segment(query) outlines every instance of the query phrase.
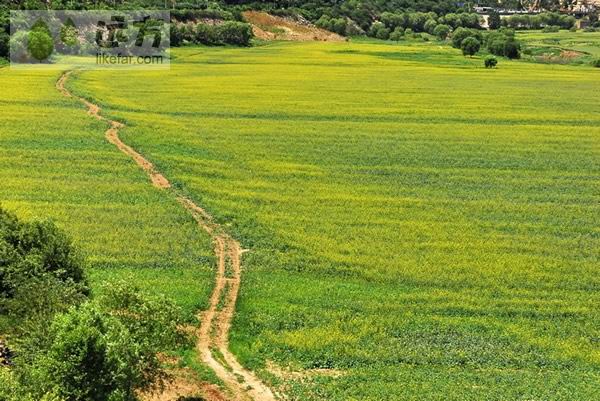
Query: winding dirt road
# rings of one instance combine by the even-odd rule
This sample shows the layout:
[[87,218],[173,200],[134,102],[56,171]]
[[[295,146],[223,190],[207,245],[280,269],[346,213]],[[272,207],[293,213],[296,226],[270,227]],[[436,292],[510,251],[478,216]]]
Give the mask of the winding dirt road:
[[228,399],[238,401],[276,401],[275,397],[270,389],[250,371],[244,368],[229,350],[229,333],[241,282],[241,245],[226,233],[212,218],[209,214],[190,199],[178,193],[171,185],[167,178],[157,170],[153,164],[137,151],[123,142],[119,137],[119,131],[125,125],[102,116],[100,107],[83,98],[74,95],[64,86],[73,71],[69,71],[62,74],[56,84],[57,89],[65,96],[78,100],[87,107],[89,115],[108,124],[109,127],[105,134],[107,140],[133,159],[148,175],[153,185],[175,197],[205,231],[212,237],[217,263],[215,285],[210,300],[210,306],[200,317],[201,323],[197,343],[197,349],[203,362],[210,367],[225,384],[232,394]]

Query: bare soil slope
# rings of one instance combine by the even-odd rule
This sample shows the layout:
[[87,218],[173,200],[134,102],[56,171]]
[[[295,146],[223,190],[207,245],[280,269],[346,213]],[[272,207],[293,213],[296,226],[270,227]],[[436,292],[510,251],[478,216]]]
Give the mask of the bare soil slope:
[[345,41],[345,38],[337,34],[317,27],[306,20],[297,20],[290,18],[274,16],[264,12],[254,11],[247,11],[242,14],[247,22],[252,25],[254,34],[257,38],[265,40],[311,41],[313,40],[320,41]]

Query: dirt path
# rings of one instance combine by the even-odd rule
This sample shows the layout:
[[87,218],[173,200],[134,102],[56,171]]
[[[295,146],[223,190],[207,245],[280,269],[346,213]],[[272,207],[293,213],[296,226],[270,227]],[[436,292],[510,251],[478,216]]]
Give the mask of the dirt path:
[[[203,362],[210,367],[227,386],[232,396],[223,398],[238,401],[275,401],[276,399],[271,390],[251,372],[243,367],[229,350],[229,333],[241,282],[241,248],[239,243],[223,231],[208,213],[188,198],[180,194],[172,188],[167,178],[158,171],[152,163],[134,149],[121,141],[118,134],[123,124],[102,116],[100,107],[83,98],[71,94],[65,85],[72,71],[64,72],[55,85],[63,95],[79,100],[88,108],[88,114],[99,120],[107,123],[109,127],[105,134],[107,140],[133,159],[149,176],[152,183],[155,187],[169,192],[192,216],[197,222],[213,239],[215,254],[217,258],[217,268],[215,284],[210,300],[210,306],[200,317],[201,323],[197,344],[197,349]],[[159,395],[155,400],[174,401]]]

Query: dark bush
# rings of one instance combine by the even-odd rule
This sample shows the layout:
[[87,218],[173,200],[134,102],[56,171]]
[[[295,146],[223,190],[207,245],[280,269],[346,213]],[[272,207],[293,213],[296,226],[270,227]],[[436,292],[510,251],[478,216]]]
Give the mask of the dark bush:
[[249,46],[252,38],[253,38],[253,33],[251,25],[242,22],[232,21],[228,21],[215,27],[216,31],[216,36],[221,43],[242,46]]
[[591,63],[592,66],[598,68],[600,68],[600,58],[596,58],[598,59],[594,59]]
[[5,32],[0,32],[0,57],[8,58],[9,54],[9,44],[10,36]]
[[379,39],[385,40],[389,39],[390,34],[390,30],[388,28],[382,27],[378,29],[375,36]]
[[519,59],[520,57],[520,48],[521,50],[520,43],[516,40],[511,38],[505,42],[504,47],[504,56],[511,59]]
[[484,60],[485,69],[486,68],[495,68],[498,62],[496,58],[492,56],[487,56]]
[[174,47],[178,47],[182,45],[183,41],[183,33],[181,29],[176,25],[178,24],[172,23],[174,24],[170,24],[170,45]]
[[495,11],[492,11],[489,15],[488,21],[488,25],[489,29],[494,30],[499,29],[501,26],[501,18],[499,13]]
[[71,240],[51,222],[39,222],[25,223],[21,222],[12,214],[0,209],[0,299],[9,299],[13,297],[18,288],[28,281],[46,276],[54,278],[62,282],[72,283],[80,288],[83,293],[87,290],[83,268],[83,260],[78,252],[73,246]]

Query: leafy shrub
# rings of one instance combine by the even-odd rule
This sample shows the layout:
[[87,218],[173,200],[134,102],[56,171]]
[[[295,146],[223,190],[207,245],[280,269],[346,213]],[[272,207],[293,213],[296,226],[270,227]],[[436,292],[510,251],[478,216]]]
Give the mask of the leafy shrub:
[[20,287],[30,280],[48,277],[74,285],[82,292],[87,292],[83,269],[83,260],[78,252],[73,246],[71,240],[51,222],[39,222],[25,223],[21,222],[12,214],[0,209],[0,300],[12,299]]
[[136,288],[122,282],[108,284],[103,291],[103,296],[80,306],[71,308],[68,312],[56,315],[47,331],[34,333],[28,339],[20,356],[16,358],[18,375],[21,383],[27,383],[28,391],[37,399],[45,394],[56,394],[60,399],[76,401],[135,401],[138,390],[149,390],[159,387],[167,376],[157,356],[157,352],[174,349],[184,338],[178,331],[181,313],[172,303],[162,298],[149,297],[143,294]]
[[505,42],[504,47],[504,56],[511,59],[516,59],[520,58],[520,48],[521,50],[520,44],[516,39],[510,38]]
[[497,56],[503,56],[511,58],[520,58],[520,44],[514,37],[514,31],[512,30],[502,29],[498,31],[490,32],[485,39],[486,46],[489,52]]
[[216,26],[216,35],[219,41],[223,43],[241,46],[246,46],[250,45],[250,42],[253,37],[253,32],[251,27],[249,24],[235,21],[228,21],[224,23]]
[[389,39],[391,40],[398,41],[402,40],[404,36],[404,29],[400,27],[397,27],[390,35]]
[[347,31],[347,26],[348,24],[346,19],[342,18],[332,18],[324,13],[315,24],[317,27],[324,29],[337,33],[341,35],[346,35]]
[[383,23],[379,21],[374,21],[369,29],[368,34],[368,35],[372,37],[377,37],[377,34],[380,29],[382,29],[386,28],[386,25]]
[[44,32],[40,30],[34,30],[28,33],[28,45],[27,49],[33,58],[39,61],[43,61],[47,59],[52,53],[54,49],[54,44],[51,36]]
[[547,33],[555,33],[560,31],[560,26],[552,25],[551,26],[547,26],[543,28],[542,32]]
[[424,27],[424,31],[428,33],[433,34],[434,31],[438,24],[435,19],[429,19],[425,22]]
[[461,48],[462,41],[468,37],[474,37],[480,44],[483,40],[482,34],[478,31],[473,29],[466,28],[462,28],[462,27],[455,30],[452,35],[452,43],[453,47],[457,48]]
[[596,58],[598,59],[594,59],[591,63],[592,66],[598,68],[600,68],[600,58]]
[[434,35],[440,40],[445,40],[448,36],[450,32],[450,28],[449,26],[444,24],[439,24],[441,25],[437,25],[433,31],[433,35]]
[[485,69],[486,68],[495,68],[498,62],[496,58],[492,56],[487,56],[484,60]]
[[[227,21],[219,25],[212,25],[200,23],[193,27],[194,33],[189,40],[185,30],[183,33],[183,40],[187,40],[192,42],[207,45],[219,45],[228,44],[240,46],[249,46],[253,36],[252,29],[249,24],[235,21]],[[189,30],[190,24],[186,29]]]
[[471,36],[464,39],[461,44],[461,48],[463,55],[467,55],[471,56],[477,53],[480,49],[481,43],[474,37],[471,37]]
[[390,30],[388,28],[382,27],[378,29],[376,33],[376,37],[379,39],[385,40],[389,39],[390,34]]

